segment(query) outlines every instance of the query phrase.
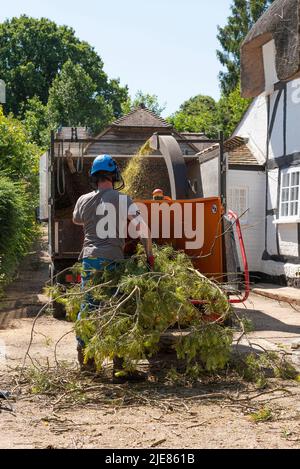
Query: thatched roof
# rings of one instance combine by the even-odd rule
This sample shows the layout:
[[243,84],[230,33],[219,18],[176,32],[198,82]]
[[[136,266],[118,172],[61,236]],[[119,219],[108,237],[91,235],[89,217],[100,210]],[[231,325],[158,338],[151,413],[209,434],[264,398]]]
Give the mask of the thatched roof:
[[274,38],[276,53],[276,67],[278,79],[282,81],[290,80],[300,71],[300,0],[276,0],[255,24],[248,34],[241,48],[241,77],[242,95],[245,97],[253,97],[257,96],[265,90],[265,83],[263,57],[262,46]]

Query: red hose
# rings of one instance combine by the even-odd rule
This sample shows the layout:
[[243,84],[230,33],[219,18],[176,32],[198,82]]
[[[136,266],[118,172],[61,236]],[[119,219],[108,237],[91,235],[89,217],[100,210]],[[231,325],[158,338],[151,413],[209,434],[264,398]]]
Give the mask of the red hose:
[[[229,209],[228,215],[230,219],[234,219],[237,231],[242,259],[244,271],[245,283],[245,292],[243,298],[239,299],[230,299],[229,302],[231,304],[237,304],[244,303],[248,299],[250,292],[250,278],[247,258],[240,222],[237,214],[230,210]],[[191,303],[196,306],[197,305],[209,304],[208,300],[191,300]]]
[[239,241],[244,271],[245,283],[245,290],[244,295],[242,299],[233,299],[229,301],[232,304],[237,304],[244,303],[248,299],[250,292],[250,279],[248,263],[246,253],[243,237],[240,222],[238,217],[236,213],[229,209],[228,214],[229,218],[235,220],[236,228]]

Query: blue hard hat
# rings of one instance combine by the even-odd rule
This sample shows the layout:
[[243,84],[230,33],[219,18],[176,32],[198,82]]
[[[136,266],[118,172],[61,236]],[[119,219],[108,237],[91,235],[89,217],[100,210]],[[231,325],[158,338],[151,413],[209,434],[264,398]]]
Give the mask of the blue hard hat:
[[107,155],[101,155],[96,158],[93,163],[91,170],[91,176],[92,176],[99,172],[105,172],[112,173],[112,174],[117,172],[118,168],[116,163],[111,156],[106,154]]

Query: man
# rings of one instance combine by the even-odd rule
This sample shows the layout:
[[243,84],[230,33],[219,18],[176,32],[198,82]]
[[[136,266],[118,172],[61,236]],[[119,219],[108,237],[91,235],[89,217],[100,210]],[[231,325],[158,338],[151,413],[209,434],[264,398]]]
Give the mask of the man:
[[[92,271],[100,271],[106,268],[117,268],[117,262],[124,258],[125,239],[124,224],[127,229],[127,219],[134,224],[145,249],[148,264],[150,268],[154,268],[154,260],[152,252],[152,242],[149,230],[141,218],[137,206],[133,203],[132,199],[116,190],[117,184],[121,185],[123,181],[118,166],[110,155],[101,155],[94,160],[90,174],[96,190],[82,196],[78,200],[73,213],[73,223],[84,226],[84,240],[83,249],[79,257],[83,265],[82,282],[83,288],[91,277]],[[79,338],[78,351],[78,358],[82,368],[83,367],[84,349],[85,344]],[[122,368],[123,360],[116,358],[114,362],[114,377]],[[138,375],[128,374],[127,378],[138,378]],[[124,226],[119,226],[121,221]]]
[[169,197],[164,195],[164,193],[162,189],[155,189],[152,194],[153,196],[153,200],[157,201],[161,201],[165,200],[166,201],[171,201],[173,200]]

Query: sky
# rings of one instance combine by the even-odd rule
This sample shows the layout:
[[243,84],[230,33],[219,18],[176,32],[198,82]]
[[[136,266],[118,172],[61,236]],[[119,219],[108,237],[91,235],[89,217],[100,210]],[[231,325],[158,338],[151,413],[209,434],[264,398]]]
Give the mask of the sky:
[[218,99],[220,94],[218,76],[220,65],[216,56],[216,50],[219,45],[217,39],[217,25],[224,25],[230,12],[231,0],[109,0],[1,0],[0,13],[0,21],[23,14],[35,17],[47,17],[60,25],[65,24],[72,27],[79,38],[88,42],[95,48],[104,62],[104,69],[110,78],[120,78],[122,85],[128,85],[130,95],[134,96],[138,90],[157,95],[160,103],[167,105],[163,115],[167,116],[175,112],[184,101],[198,94],[206,94]]

